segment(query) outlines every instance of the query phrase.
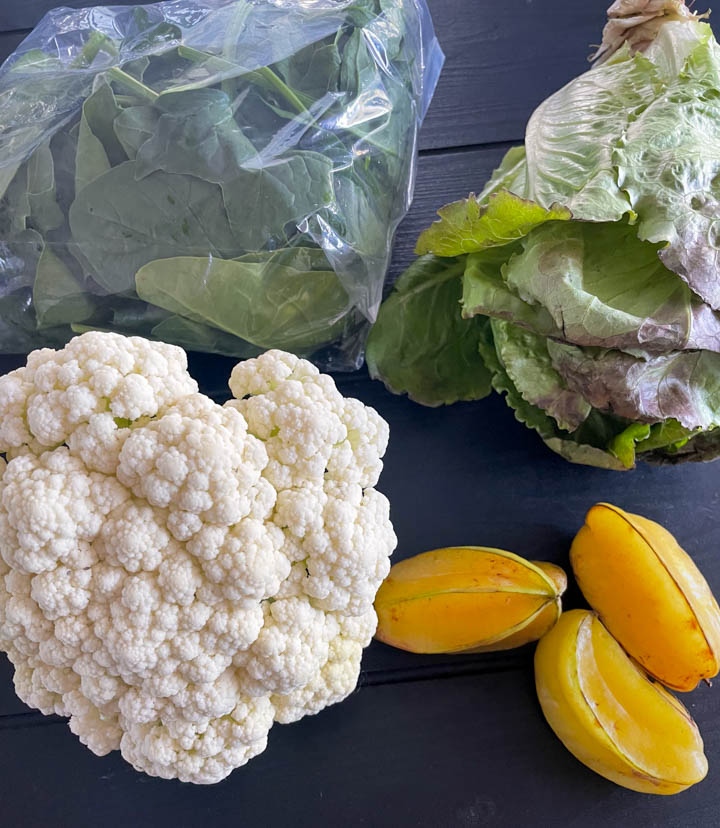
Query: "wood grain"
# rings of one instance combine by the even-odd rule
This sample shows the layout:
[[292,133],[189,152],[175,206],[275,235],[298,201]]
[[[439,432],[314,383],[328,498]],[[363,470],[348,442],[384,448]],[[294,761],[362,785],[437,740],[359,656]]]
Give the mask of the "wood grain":
[[[421,148],[443,148],[522,139],[527,119],[537,104],[586,68],[589,44],[599,40],[608,0],[584,0],[575,4],[562,0],[506,0],[491,3],[487,0],[429,0],[438,36],[447,56],[447,61],[422,133]],[[31,28],[42,15],[56,4],[56,0],[1,0],[0,5],[0,32]],[[0,37],[0,61],[18,45],[21,36],[14,34]],[[78,7],[94,5],[86,0],[71,0],[63,5]]]
[[[268,750],[219,785],[205,788],[158,780],[134,772],[116,753],[100,759],[81,746],[64,725],[0,731],[0,813],[9,828],[143,826],[183,828],[208,824],[215,826],[428,826],[612,826],[716,826],[717,813],[712,793],[720,781],[720,766],[713,767],[706,782],[675,798],[643,796],[615,787],[579,764],[561,745],[543,721],[534,696],[530,669],[520,672],[363,688],[341,705],[328,709],[315,718],[272,729]],[[720,752],[720,730],[714,726],[720,707],[716,700],[697,715],[711,756]],[[707,688],[702,695],[720,699]]]
[[436,210],[448,202],[467,197],[470,191],[479,192],[494,170],[511,144],[502,143],[497,145],[436,153],[425,153],[420,156],[414,198],[410,211],[398,229],[396,236],[389,278],[390,283],[408,266],[414,257],[414,250],[418,237],[422,231],[438,218]]

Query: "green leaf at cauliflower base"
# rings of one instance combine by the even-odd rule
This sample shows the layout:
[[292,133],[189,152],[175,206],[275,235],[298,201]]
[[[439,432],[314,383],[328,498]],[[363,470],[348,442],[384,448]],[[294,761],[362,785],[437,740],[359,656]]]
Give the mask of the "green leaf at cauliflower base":
[[137,295],[143,300],[200,323],[209,324],[259,347],[306,351],[332,341],[341,331],[349,308],[347,295],[334,271],[302,271],[273,261],[259,262],[223,260],[206,256],[165,258],[148,263],[138,271],[136,279]]
[[392,293],[381,307],[377,320],[370,333],[366,349],[366,358],[371,377],[382,380],[393,393],[406,393],[415,401],[432,407],[464,400],[480,399],[490,393],[490,376],[479,355],[478,348],[483,329],[489,323],[486,318],[464,321],[461,316],[460,300],[462,288],[460,278],[465,264],[460,260],[425,257],[415,261],[398,280]]
[[586,349],[564,343],[548,340],[548,348],[554,367],[564,378],[570,387],[582,394],[595,408],[635,421],[651,423],[675,418],[686,429],[708,429],[720,424],[720,354],[703,351],[672,352],[668,354],[645,358],[614,350]]
[[548,210],[534,202],[522,198],[506,190],[500,190],[491,194],[484,206],[472,193],[468,198],[446,205],[438,210],[439,219],[421,234],[416,247],[416,253],[420,255],[430,253],[440,256],[452,257],[479,251],[489,247],[505,245],[525,236],[534,228],[549,221],[563,221],[571,218],[571,212],[566,208],[554,203]]

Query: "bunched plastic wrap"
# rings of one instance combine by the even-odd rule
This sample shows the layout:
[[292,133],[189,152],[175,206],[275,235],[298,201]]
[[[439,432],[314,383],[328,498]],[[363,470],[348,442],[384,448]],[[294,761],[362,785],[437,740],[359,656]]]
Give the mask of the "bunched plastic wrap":
[[7,353],[63,344],[75,333],[91,328],[138,334],[175,343],[189,349],[247,357],[272,346],[292,351],[332,370],[358,366],[368,325],[376,317],[395,228],[407,210],[413,193],[417,134],[444,60],[423,0],[176,0],[147,6],[57,10],[49,13],[0,70],[0,348]]

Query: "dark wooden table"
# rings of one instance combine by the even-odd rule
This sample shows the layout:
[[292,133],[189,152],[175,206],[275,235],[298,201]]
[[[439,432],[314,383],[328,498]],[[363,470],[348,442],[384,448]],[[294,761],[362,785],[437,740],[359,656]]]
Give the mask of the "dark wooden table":
[[[703,688],[683,697],[702,729],[711,769],[705,782],[672,799],[635,794],[612,785],[578,764],[543,721],[533,690],[532,649],[481,656],[413,656],[373,643],[365,653],[360,689],[345,702],[293,725],[273,727],[267,751],[221,784],[207,788],[162,781],[134,772],[117,753],[101,759],[84,749],[62,721],[32,712],[13,695],[11,665],[0,655],[0,825],[10,828],[79,828],[99,826],[521,826],[715,826],[720,824],[720,688]],[[434,547],[466,543],[505,547],[523,555],[567,564],[569,542],[591,503],[605,499],[664,522],[694,556],[716,592],[720,595],[720,464],[662,469],[644,467],[626,475],[571,466],[550,453],[529,430],[517,423],[500,398],[431,411],[391,395],[362,373],[340,378],[341,389],[375,406],[391,425],[392,439],[380,487],[390,498],[399,544],[395,560]],[[437,29],[448,60],[422,134],[420,170],[414,207],[398,233],[392,273],[407,265],[418,230],[431,220],[435,207],[480,187],[509,145],[522,141],[525,123],[535,104],[584,69],[589,44],[598,42],[608,0],[430,0]],[[0,0],[0,59],[7,56],[54,0]],[[225,360],[196,356],[191,368],[205,389],[215,389],[229,366]],[[566,605],[580,605],[580,595],[571,588]],[[2,371],[16,366],[19,360],[0,359]]]

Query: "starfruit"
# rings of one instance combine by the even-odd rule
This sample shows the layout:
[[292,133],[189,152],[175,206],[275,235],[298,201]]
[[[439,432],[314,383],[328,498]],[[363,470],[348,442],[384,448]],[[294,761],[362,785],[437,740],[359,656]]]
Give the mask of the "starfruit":
[[654,681],[628,656],[594,613],[586,610],[574,610],[564,614],[555,626],[539,642],[535,656],[536,688],[543,712],[551,728],[574,756],[597,773],[622,786],[644,793],[675,794],[702,780],[708,771],[699,729],[683,705],[660,684]]
[[592,507],[586,516],[586,522],[573,541],[570,557],[577,582],[590,606],[597,612],[607,628],[629,654],[641,664],[647,672],[669,687],[682,691],[692,690],[701,680],[717,675],[720,665],[720,610],[706,581],[694,563],[668,531],[653,521],[626,512],[612,505],[601,503]]
[[567,583],[564,570],[552,564],[530,562],[505,550],[467,546],[433,550],[396,563],[378,592],[375,605],[379,621],[376,638],[394,647],[418,653],[452,653],[492,651],[517,647],[540,638],[560,618],[561,598]]

